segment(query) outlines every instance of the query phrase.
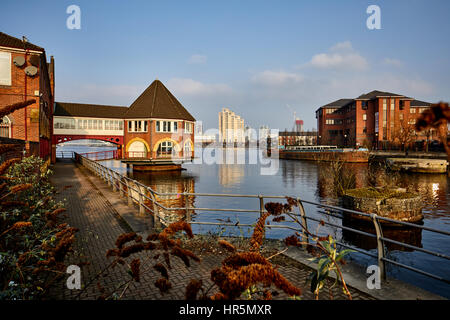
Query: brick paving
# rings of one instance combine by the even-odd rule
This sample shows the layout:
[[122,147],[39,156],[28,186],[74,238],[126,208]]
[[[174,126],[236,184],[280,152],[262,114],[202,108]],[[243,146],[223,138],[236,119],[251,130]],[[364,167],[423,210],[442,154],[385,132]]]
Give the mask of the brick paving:
[[[132,231],[130,227],[96,186],[102,183],[98,178],[90,176],[89,172],[71,162],[58,162],[53,166],[54,174],[51,181],[58,191],[57,198],[65,203],[67,209],[66,222],[81,230],[77,233],[74,253],[68,256],[66,264],[77,264],[81,262],[90,262],[81,266],[82,285],[87,287],[83,290],[68,290],[64,281],[56,286],[50,293],[50,299],[96,299],[101,296],[97,282],[108,292],[112,292],[119,285],[131,279],[125,267],[119,265],[114,268],[110,268],[101,276],[95,279],[98,274],[111,263],[112,258],[106,258],[106,251],[115,247],[114,243],[120,234]],[[141,270],[149,268],[148,272],[141,274],[140,282],[132,282],[122,295],[121,299],[163,299],[172,300],[184,299],[186,285],[192,279],[201,279],[207,289],[211,284],[210,271],[219,266],[224,257],[219,255],[202,255],[200,264],[191,260],[191,267],[187,268],[181,260],[176,257],[171,257],[172,269],[168,271],[172,289],[163,296],[153,283],[162,276],[151,267],[154,263],[147,253],[139,253],[131,257],[141,259]],[[295,285],[303,290],[302,300],[309,300],[314,298],[305,282],[306,278],[310,272],[309,268],[287,257],[283,257],[278,265],[279,271]],[[373,299],[372,297],[355,289],[350,288],[354,299]],[[332,289],[334,299],[346,299],[338,285]],[[325,288],[319,299],[330,299],[329,291]],[[281,291],[275,290],[281,294],[274,296],[274,299],[288,299]],[[121,296],[124,287],[115,291]],[[291,260],[290,263],[284,263],[285,260]],[[143,234],[144,239],[148,234]]]

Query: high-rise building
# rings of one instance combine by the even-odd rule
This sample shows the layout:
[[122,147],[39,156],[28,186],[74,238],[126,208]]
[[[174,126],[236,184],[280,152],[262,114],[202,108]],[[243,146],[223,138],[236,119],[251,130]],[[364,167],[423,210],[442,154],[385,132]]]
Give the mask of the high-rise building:
[[223,108],[221,112],[219,112],[219,125],[220,141],[227,143],[235,143],[240,144],[245,142],[245,138],[244,119],[237,115],[233,112],[227,108]]

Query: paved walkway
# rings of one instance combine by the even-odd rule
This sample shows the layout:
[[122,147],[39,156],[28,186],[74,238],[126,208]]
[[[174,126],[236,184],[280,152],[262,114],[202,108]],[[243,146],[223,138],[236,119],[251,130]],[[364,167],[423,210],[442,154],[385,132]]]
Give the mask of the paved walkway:
[[[104,182],[89,173],[86,169],[71,162],[58,162],[53,166],[54,174],[51,181],[58,190],[57,198],[66,203],[67,213],[66,221],[72,226],[80,229],[77,235],[75,252],[68,257],[67,265],[83,262],[90,263],[81,267],[82,285],[87,287],[80,295],[79,299],[97,299],[101,294],[97,282],[108,292],[130,278],[125,267],[119,266],[108,270],[106,276],[102,276],[97,280],[92,280],[111,262],[111,258],[106,258],[106,251],[115,247],[114,243],[120,234],[132,231],[132,227],[123,217],[138,211],[128,207],[125,200],[120,199],[119,195],[108,188]],[[163,296],[153,284],[161,275],[151,268],[149,272],[142,275],[139,283],[133,282],[123,294],[122,299],[184,299],[186,285],[192,279],[201,279],[207,288],[211,284],[210,271],[214,268],[219,266],[224,257],[217,255],[206,255],[201,257],[201,263],[192,262],[190,268],[186,268],[183,262],[177,258],[171,258],[172,269],[168,271],[172,289]],[[295,285],[303,289],[302,300],[314,299],[309,290],[309,286],[305,286],[305,280],[311,270],[292,259],[292,263],[279,262],[279,271]],[[62,283],[51,292],[50,297],[56,299],[77,299],[81,290],[68,290],[63,282]],[[355,289],[350,288],[354,299],[373,299],[372,297]],[[332,291],[334,299],[347,299],[337,285]],[[330,299],[329,293],[327,289],[323,289],[320,299]],[[279,293],[273,299],[287,299],[286,295]],[[146,257],[146,253],[132,257],[140,257],[142,262]],[[144,228],[141,232],[145,239],[148,233]],[[119,296],[123,290],[117,290]],[[136,225],[134,220],[131,225]]]

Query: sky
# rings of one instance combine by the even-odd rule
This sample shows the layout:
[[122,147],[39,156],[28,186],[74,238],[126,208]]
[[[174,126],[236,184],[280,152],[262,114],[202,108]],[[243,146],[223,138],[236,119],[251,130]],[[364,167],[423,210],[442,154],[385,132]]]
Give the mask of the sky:
[[[98,0],[84,1],[20,1],[2,0],[0,7],[0,31],[19,38],[25,35],[31,43],[45,48],[47,59],[54,55],[56,74],[55,101],[128,106],[156,79],[160,79],[193,116],[203,123],[204,128],[218,128],[218,111],[226,107],[243,117],[246,125],[256,128],[263,125],[282,130],[293,128],[294,114],[305,121],[305,129],[316,129],[315,109],[340,98],[353,98],[373,90],[393,92],[427,102],[450,101],[450,1],[443,0],[349,1],[266,1],[262,0],[228,1],[103,1]],[[369,5],[379,5],[381,29],[367,29],[366,21],[372,15],[366,12]],[[80,29],[68,29],[66,23],[71,14],[65,12],[70,5],[80,6]]]

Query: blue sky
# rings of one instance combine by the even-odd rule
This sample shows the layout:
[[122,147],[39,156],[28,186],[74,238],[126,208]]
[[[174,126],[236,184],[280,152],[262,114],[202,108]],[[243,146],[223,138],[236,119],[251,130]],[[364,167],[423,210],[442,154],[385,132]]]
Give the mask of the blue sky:
[[[450,100],[450,41],[450,1],[374,1],[194,1],[18,1],[3,0],[0,6],[0,30],[16,37],[26,35],[29,41],[46,49],[47,56],[54,55],[56,65],[56,101],[122,105],[128,106],[156,78],[160,79],[190,112],[207,127],[217,127],[217,113],[226,106],[244,117],[247,124],[256,127],[263,125],[281,129],[292,128],[294,112],[305,121],[306,129],[316,128],[315,109],[338,98],[352,98],[375,89],[394,92],[431,102]],[[366,28],[367,8],[372,3],[381,8],[381,30],[370,30]],[[72,3],[81,8],[81,30],[66,29],[67,8]]]

